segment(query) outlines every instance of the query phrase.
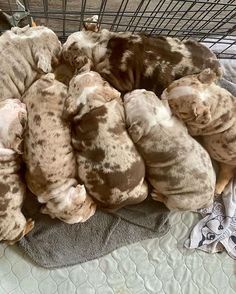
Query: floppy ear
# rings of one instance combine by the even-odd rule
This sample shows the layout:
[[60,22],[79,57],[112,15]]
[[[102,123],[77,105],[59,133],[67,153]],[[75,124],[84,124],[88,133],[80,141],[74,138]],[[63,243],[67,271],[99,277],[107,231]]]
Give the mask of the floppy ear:
[[139,124],[135,123],[134,123],[128,128],[128,132],[132,139],[134,143],[136,143],[140,140],[143,135],[143,130]]
[[76,70],[75,69],[75,73],[76,75],[86,72],[91,71],[91,70],[93,66],[93,64],[91,60],[84,56],[85,57],[78,57],[76,60],[76,66],[78,66]]
[[194,102],[192,106],[192,109],[197,122],[207,124],[211,119],[210,107],[201,103]]
[[198,77],[199,81],[205,84],[210,84],[217,80],[217,76],[216,76],[215,72],[214,72],[209,68],[208,68],[204,70],[199,74],[198,73]]
[[36,53],[35,58],[36,58],[37,68],[44,73],[50,73],[52,71],[52,67],[51,65],[52,61],[52,57],[48,50],[39,49]]
[[90,18],[85,19],[83,25],[85,30],[89,31],[98,32],[100,29],[100,25],[98,23],[98,15],[95,15]]
[[62,117],[64,120],[68,120],[74,116],[77,112],[77,107],[75,99],[73,99],[71,95],[67,97],[64,103],[64,107],[62,115]]

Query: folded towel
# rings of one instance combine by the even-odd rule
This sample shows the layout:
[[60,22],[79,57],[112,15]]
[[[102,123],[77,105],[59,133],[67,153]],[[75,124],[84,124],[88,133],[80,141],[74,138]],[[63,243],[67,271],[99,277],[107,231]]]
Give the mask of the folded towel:
[[161,204],[149,198],[140,204],[132,206],[128,206],[112,214],[101,211],[97,211],[95,215],[86,222],[72,225],[66,224],[58,220],[39,213],[39,205],[36,201],[35,196],[29,193],[24,208],[25,215],[32,217],[35,221],[35,228],[24,238],[20,241],[19,246],[31,257],[34,262],[43,267],[48,268],[57,268],[84,262],[101,257],[122,246],[140,241],[146,239],[160,237],[164,235],[169,229],[169,225],[168,221],[169,211]]

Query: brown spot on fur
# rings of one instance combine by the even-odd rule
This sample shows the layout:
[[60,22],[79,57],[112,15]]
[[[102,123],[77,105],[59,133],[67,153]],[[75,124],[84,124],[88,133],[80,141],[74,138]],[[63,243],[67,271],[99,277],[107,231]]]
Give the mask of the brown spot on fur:
[[123,124],[117,124],[115,127],[111,128],[108,129],[108,131],[118,136],[122,134],[124,131],[125,133],[125,125]]
[[11,200],[12,199],[7,198],[9,199],[0,199],[4,201],[0,201],[0,212],[4,211],[5,212],[6,211]]
[[87,149],[84,153],[83,151],[83,156],[87,157],[89,159],[94,162],[99,162],[103,161],[105,157],[105,153],[103,149],[99,148],[95,148],[91,150]]
[[2,183],[0,183],[0,192],[1,198],[4,197],[4,196],[10,189],[9,185]]
[[16,223],[15,222],[15,227],[14,225],[13,230],[19,229],[20,227],[20,225]]
[[19,189],[18,187],[14,187],[12,191],[12,193],[16,193],[20,190]]
[[[75,140],[78,141],[73,143],[74,147],[78,150],[81,149],[80,145],[81,147],[84,143],[86,146],[91,146],[93,141],[97,137],[99,125],[100,122],[106,122],[106,118],[105,117],[107,113],[107,110],[105,106],[102,106],[92,110],[88,113],[83,116],[79,121],[80,122],[74,122],[73,127],[72,125],[73,137],[77,139]],[[79,129],[77,126],[78,123]]]
[[0,220],[2,218],[3,219],[7,217],[7,213],[6,212],[2,214],[0,214]]
[[37,144],[42,146],[44,144],[45,140],[39,140],[38,139]]
[[40,115],[36,114],[33,119],[34,123],[38,126],[40,126],[41,120],[41,119]]
[[54,116],[54,113],[50,111],[46,114],[48,114],[48,116]]

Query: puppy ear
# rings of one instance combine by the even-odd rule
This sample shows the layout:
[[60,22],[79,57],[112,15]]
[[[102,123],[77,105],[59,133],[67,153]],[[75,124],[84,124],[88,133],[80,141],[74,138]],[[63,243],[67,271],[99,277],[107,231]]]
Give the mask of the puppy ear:
[[217,80],[217,78],[216,73],[209,68],[208,68],[204,70],[199,74],[198,73],[198,77],[199,81],[205,84],[210,84]]
[[88,31],[98,32],[100,29],[100,25],[98,23],[98,15],[95,15],[90,18],[85,19],[84,23],[83,24],[84,29]]
[[143,135],[143,130],[142,128],[139,124],[135,123],[134,123],[128,128],[128,132],[132,139],[134,143],[136,143],[140,140]]
[[63,120],[68,120],[74,116],[77,112],[77,108],[78,108],[76,104],[76,100],[72,98],[72,96],[71,95],[67,97],[64,103],[64,107],[62,115]]
[[209,122],[210,122],[211,118],[210,107],[201,103],[194,102],[192,108],[193,112],[197,122],[205,124]]
[[76,60],[76,66],[75,75],[81,74],[82,73],[91,71],[93,67],[93,64],[91,60],[84,56],[85,57],[78,57]]
[[50,53],[46,50],[41,49],[37,51],[35,55],[37,66],[37,67],[41,72],[46,73],[50,73],[52,71],[52,67],[51,65],[52,61],[52,57]]

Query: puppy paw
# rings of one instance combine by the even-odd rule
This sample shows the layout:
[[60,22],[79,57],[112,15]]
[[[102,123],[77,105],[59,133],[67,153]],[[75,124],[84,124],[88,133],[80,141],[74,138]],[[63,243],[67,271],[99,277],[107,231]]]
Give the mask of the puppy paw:
[[34,222],[30,217],[27,221],[24,231],[24,235],[27,235],[34,227],[35,222]]

